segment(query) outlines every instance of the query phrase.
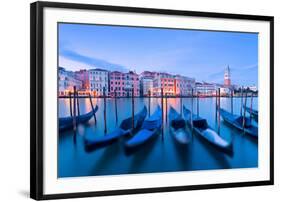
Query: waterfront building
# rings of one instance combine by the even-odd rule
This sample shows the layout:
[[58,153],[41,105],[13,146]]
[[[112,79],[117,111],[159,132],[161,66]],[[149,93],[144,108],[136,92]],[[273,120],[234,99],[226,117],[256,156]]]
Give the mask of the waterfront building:
[[258,90],[257,86],[253,85],[248,87],[250,88],[249,89],[254,92],[257,92]]
[[140,95],[143,96],[148,96],[149,94],[149,90],[151,93],[152,96],[153,86],[153,80],[155,79],[156,73],[156,72],[145,71],[140,74]]
[[173,76],[173,75],[166,73],[156,73],[155,79],[153,81],[153,95],[160,96],[161,94],[161,88],[163,88],[163,94],[165,95],[169,95],[174,96],[175,94],[175,80]]
[[220,88],[220,96],[229,96],[231,93],[231,88],[222,86]]
[[82,81],[82,90],[87,91],[91,90],[90,89],[89,76],[89,71],[86,70],[86,69],[82,69],[78,71],[76,71],[74,72],[75,78],[81,81]]
[[193,89],[195,86],[195,79],[184,76],[179,75],[175,75],[174,78],[174,83],[175,81],[174,88],[174,94],[177,96],[181,96],[179,95],[186,96],[191,95],[192,91],[192,87]]
[[153,86],[153,79],[151,78],[143,77],[142,79],[141,77],[140,90],[141,96],[148,96],[149,94],[149,90],[152,96]]
[[196,95],[204,97],[211,96],[215,96],[216,94],[216,90],[218,93],[218,89],[220,89],[220,96],[226,96],[230,95],[231,91],[231,88],[229,87],[225,87],[225,86],[221,84],[213,83],[201,82],[203,83],[197,82],[196,85]]
[[129,73],[125,73],[125,84],[124,89],[126,92],[126,96],[132,96],[132,89],[134,90],[133,92],[134,96],[140,96],[140,84],[139,75],[132,71],[127,72]]
[[231,86],[231,78],[230,69],[228,65],[226,69],[225,68],[224,77],[224,86],[229,87]]
[[75,85],[77,90],[81,90],[82,88],[82,81],[75,78],[75,76],[74,72],[68,71],[64,69],[66,68],[59,67],[58,77],[59,93],[60,96],[67,95],[68,95],[70,91],[73,91],[73,88]]
[[116,71],[112,71],[114,72],[110,72],[109,81],[110,79],[109,86],[109,94],[113,97],[116,90],[116,96],[121,97],[123,97],[127,95],[125,89],[125,81],[126,75],[124,73]]
[[[97,68],[95,69],[90,69],[89,72],[89,82],[91,94],[94,96],[102,96],[104,92],[106,96],[108,95],[109,91],[109,72],[106,70]],[[105,92],[102,91],[105,89]]]
[[194,93],[195,95],[200,96],[212,96],[216,95],[216,91],[218,86],[216,84],[204,82],[196,82],[195,85],[195,89],[196,89]]

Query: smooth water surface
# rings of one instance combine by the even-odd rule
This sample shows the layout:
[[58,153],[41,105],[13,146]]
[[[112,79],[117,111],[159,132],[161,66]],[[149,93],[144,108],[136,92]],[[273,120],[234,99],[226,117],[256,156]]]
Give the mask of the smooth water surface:
[[[240,168],[250,168],[258,166],[258,141],[229,126],[221,118],[220,127],[220,135],[229,141],[233,141],[233,156],[230,156],[218,150],[194,133],[192,143],[185,147],[179,146],[174,140],[169,131],[169,120],[166,121],[166,101],[164,98],[164,132],[162,136],[161,132],[156,139],[143,146],[140,150],[129,156],[125,154],[124,147],[124,143],[127,139],[121,139],[116,143],[89,153],[85,152],[84,147],[84,139],[93,139],[104,134],[104,100],[101,98],[92,98],[93,104],[100,106],[97,115],[97,123],[95,124],[93,117],[87,124],[78,126],[76,145],[73,140],[74,131],[70,131],[64,132],[59,134],[58,154],[58,177],[71,177],[141,173],[180,171],[219,169]],[[116,122],[115,109],[115,100],[108,98],[106,102],[107,109],[106,114],[107,132],[111,132],[120,124],[122,120],[131,116],[131,98],[123,98],[117,99],[117,108],[118,122]],[[215,118],[215,98],[199,98],[199,115],[207,120],[210,126],[216,130],[218,129],[218,123]],[[59,117],[69,116],[69,99],[59,99]],[[88,98],[79,98],[80,114],[86,113],[92,109]],[[142,109],[145,104],[148,108],[148,98],[135,98],[135,113],[137,113]],[[169,106],[173,106],[180,113],[180,98],[167,98],[168,112]],[[241,98],[233,98],[233,113],[240,114]],[[231,109],[231,102],[230,98],[221,98],[221,107],[230,111]],[[161,107],[161,98],[151,98],[151,112],[152,114],[158,103]],[[182,102],[187,108],[191,109],[191,98],[182,98]],[[258,98],[253,98],[253,110],[258,108]],[[193,112],[197,114],[197,108],[196,97],[193,100]],[[248,98],[247,106],[250,106],[250,99]]]

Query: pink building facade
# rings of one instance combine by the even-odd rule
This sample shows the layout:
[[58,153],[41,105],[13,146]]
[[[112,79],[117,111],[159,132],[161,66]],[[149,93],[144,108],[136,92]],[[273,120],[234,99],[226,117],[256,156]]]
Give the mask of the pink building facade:
[[153,84],[153,95],[158,96],[162,95],[161,94],[161,88],[163,88],[163,94],[166,95],[171,95],[171,96],[175,95],[175,89],[174,84],[175,86],[175,80],[173,76],[173,75],[166,73],[157,73],[157,75],[155,77]]
[[110,96],[114,96],[115,90],[116,92],[116,96],[121,97],[122,97],[126,96],[125,85],[125,74],[121,72],[115,71],[114,72],[110,72],[110,77],[109,75],[110,81],[110,87],[109,91]]
[[195,86],[195,79],[179,75],[176,75],[174,76],[175,82],[174,88],[175,86],[174,92],[176,96],[187,96],[191,95],[192,91],[192,87],[193,89]]
[[134,72],[131,71],[127,73],[117,72],[119,71],[115,71],[110,73],[110,96],[114,96],[116,90],[116,96],[121,97],[132,96],[132,91],[133,89],[134,96],[140,96],[140,86],[139,75]]

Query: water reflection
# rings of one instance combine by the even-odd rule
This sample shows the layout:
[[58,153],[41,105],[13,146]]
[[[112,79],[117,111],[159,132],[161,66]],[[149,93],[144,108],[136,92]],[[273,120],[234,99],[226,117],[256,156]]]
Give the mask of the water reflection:
[[[233,146],[234,152],[233,156],[229,156],[219,151],[201,139],[197,135],[193,135],[193,141],[186,147],[181,147],[174,143],[174,139],[169,132],[169,116],[167,116],[167,124],[165,118],[170,106],[174,107],[180,113],[180,99],[174,98],[170,98],[164,99],[164,117],[163,142],[161,135],[133,155],[126,155],[123,145],[126,139],[122,139],[117,143],[90,153],[85,152],[84,147],[84,139],[94,139],[100,136],[104,136],[104,128],[103,99],[97,98],[92,98],[93,104],[99,106],[96,125],[93,117],[86,125],[79,125],[77,131],[77,141],[75,145],[73,142],[73,132],[69,131],[59,134],[58,159],[58,177],[65,177],[86,176],[103,175],[125,174],[136,173],[161,172],[192,170],[221,169],[236,168],[258,167],[258,142],[227,125],[222,120],[220,127],[220,135],[226,139],[233,142]],[[115,99],[107,99],[106,103],[107,107],[106,115],[107,127],[107,132],[111,132],[120,124],[122,120],[131,116],[131,98],[117,99],[118,120],[116,123],[115,112]],[[200,98],[198,103],[200,116],[207,119],[210,126],[216,130],[218,129],[218,122],[216,121],[215,98]],[[59,117],[70,116],[70,104],[69,99],[59,99]],[[80,112],[81,114],[91,111],[91,105],[88,98],[80,98]],[[145,104],[148,107],[149,98],[137,98],[135,101],[135,113],[137,113],[142,109]],[[240,114],[240,98],[233,98],[233,114]],[[231,102],[229,98],[221,98],[221,107],[231,112]],[[151,115],[158,104],[161,106],[161,98],[151,98]],[[187,108],[191,109],[192,99],[183,97],[182,102]],[[197,114],[197,107],[196,98],[193,101],[193,112]],[[257,110],[257,98],[253,99],[253,108]],[[250,101],[247,105],[250,106]]]

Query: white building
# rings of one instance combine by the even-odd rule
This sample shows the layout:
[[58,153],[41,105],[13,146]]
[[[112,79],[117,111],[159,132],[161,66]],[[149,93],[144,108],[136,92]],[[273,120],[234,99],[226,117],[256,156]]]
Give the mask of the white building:
[[249,86],[249,89],[252,91],[257,92],[258,90],[257,86],[253,85],[254,86]]
[[64,68],[60,67],[59,68],[58,78],[59,90],[59,95],[68,95],[71,90],[72,92],[75,85],[76,87],[76,89],[79,90],[82,88],[82,81],[79,80],[75,78],[74,73],[70,71],[66,71]]
[[196,91],[194,93],[195,95],[200,96],[211,96],[216,95],[216,91],[217,87],[215,84],[211,83],[202,82],[202,83],[197,82],[196,85]]
[[89,72],[89,81],[90,89],[91,93],[95,96],[102,96],[104,92],[103,92],[105,88],[105,95],[108,96],[109,88],[109,72],[106,70],[100,69],[96,68],[98,69],[90,69]]

